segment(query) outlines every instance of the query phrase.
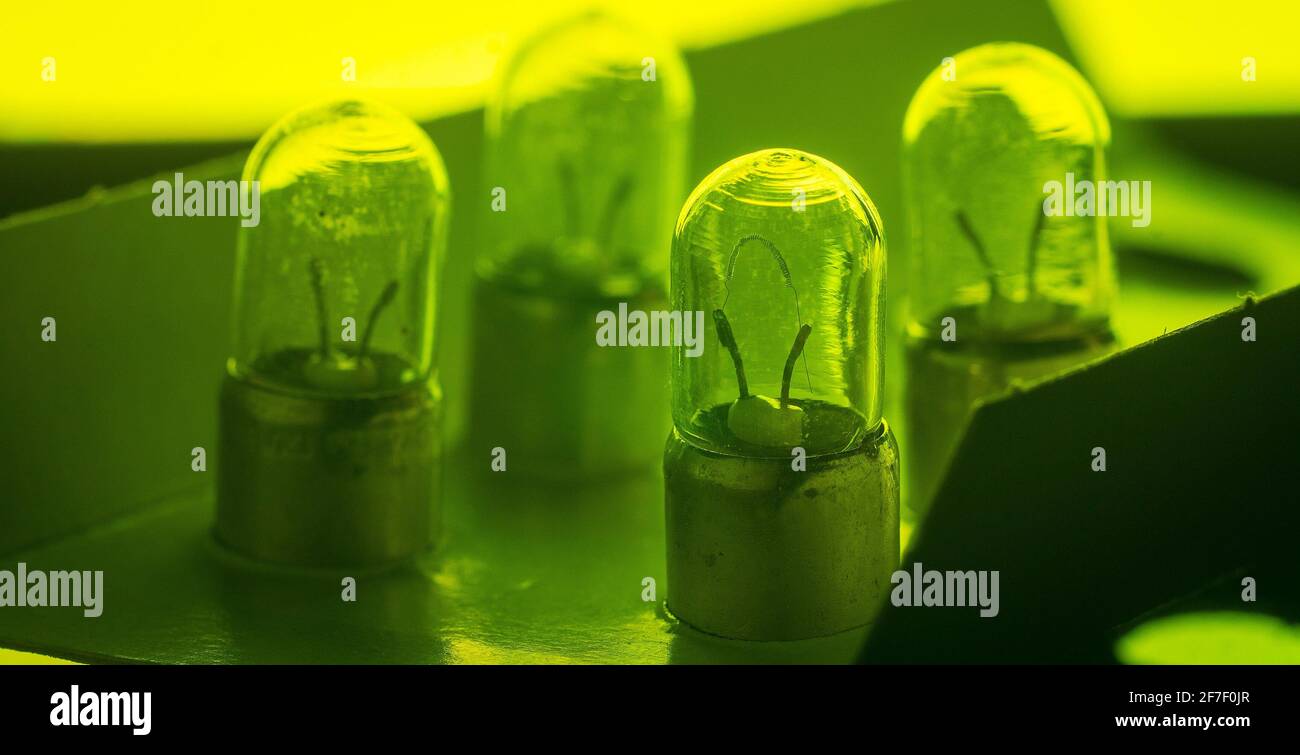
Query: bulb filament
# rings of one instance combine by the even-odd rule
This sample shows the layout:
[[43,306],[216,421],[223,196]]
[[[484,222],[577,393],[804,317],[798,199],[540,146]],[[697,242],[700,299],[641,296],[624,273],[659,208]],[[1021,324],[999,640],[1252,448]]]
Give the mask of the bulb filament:
[[[773,242],[757,234],[752,234],[740,238],[734,246],[728,260],[724,286],[726,290],[723,305],[724,309],[730,296],[730,281],[734,274],[735,266],[740,252],[743,246],[750,242],[757,242],[764,246],[772,256],[784,278],[786,287],[790,289],[793,295],[796,309],[796,323],[803,325],[797,289],[793,286],[793,280],[787,264],[782,254]],[[811,379],[805,356],[804,364],[808,388],[811,393]],[[733,359],[738,359],[739,354],[738,347],[733,353]],[[796,342],[802,352],[802,344],[797,335]],[[807,336],[802,339],[806,340]]]

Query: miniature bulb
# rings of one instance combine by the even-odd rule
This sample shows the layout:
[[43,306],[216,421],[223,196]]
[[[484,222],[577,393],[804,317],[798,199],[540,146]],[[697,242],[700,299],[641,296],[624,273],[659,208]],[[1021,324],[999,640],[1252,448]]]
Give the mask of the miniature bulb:
[[897,445],[881,413],[885,241],[878,211],[856,181],[829,161],[797,150],[769,148],[721,165],[698,186],[679,215],[672,252],[671,295],[675,310],[699,312],[706,325],[702,350],[674,349],[671,374],[673,424],[663,456],[669,610],[682,621],[709,634],[748,640],[791,640],[830,635],[870,623],[880,605],[899,556],[899,468]]
[[673,421],[680,434],[708,449],[731,454],[789,457],[791,447],[801,446],[809,453],[835,453],[851,449],[881,423],[882,335],[885,242],[877,211],[858,183],[829,161],[797,150],[771,149],[746,155],[722,166],[697,187],[679,217],[673,249],[672,295],[675,310],[704,312],[706,325],[720,348],[706,348],[697,359],[676,348],[672,365]]
[[283,118],[263,136],[251,153],[242,179],[260,182],[261,223],[240,230],[235,276],[234,345],[221,395],[217,535],[222,542],[247,556],[300,566],[368,566],[394,561],[428,548],[434,539],[439,406],[432,358],[437,264],[442,252],[448,212],[448,181],[439,153],[422,130],[396,111],[371,103],[349,101],[302,109]]
[[626,24],[598,13],[589,13],[547,30],[524,44],[507,62],[487,110],[488,174],[504,202],[492,208],[504,213],[503,222],[490,222],[492,242],[477,264],[484,275],[524,288],[544,287],[569,296],[634,293],[650,279],[662,282],[666,271],[671,224],[683,195],[692,98],[690,78],[676,49]]
[[262,213],[260,225],[240,230],[235,291],[234,351],[229,368],[232,374],[268,386],[320,395],[380,393],[429,379],[432,367],[435,269],[447,218],[448,184],[441,157],[423,131],[399,113],[373,103],[343,102],[299,110],[280,121],[259,140],[245,168],[244,180],[260,182]]
[[956,55],[953,64],[937,69],[924,81],[907,110],[903,132],[904,177],[912,231],[912,271],[909,333],[927,339],[939,334],[947,317],[955,321],[959,340],[1036,342],[1068,340],[1107,329],[1114,282],[1104,216],[1054,213],[1046,202],[1049,182],[1072,186],[1100,185],[1105,177],[1104,150],[1109,140],[1109,124],[1095,93],[1071,66],[1047,51],[1025,44],[984,44]]
[[597,324],[613,313],[631,312],[642,317],[666,309],[668,260],[672,222],[684,194],[692,94],[687,70],[675,49],[617,20],[593,12],[550,28],[527,42],[506,62],[486,112],[487,169],[483,240],[475,263],[469,445],[483,449],[509,448],[512,470],[531,478],[586,479],[636,473],[657,464],[662,457],[661,440],[667,430],[667,348],[598,343]]

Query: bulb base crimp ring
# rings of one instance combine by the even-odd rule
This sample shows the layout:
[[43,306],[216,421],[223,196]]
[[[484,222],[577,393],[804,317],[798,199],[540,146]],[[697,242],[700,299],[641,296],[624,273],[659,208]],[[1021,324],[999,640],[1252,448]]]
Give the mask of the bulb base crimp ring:
[[871,623],[887,598],[891,576],[899,561],[899,460],[897,443],[883,420],[878,433],[849,452],[807,458],[804,471],[795,471],[791,459],[730,456],[700,449],[673,431],[668,440],[664,461],[668,584],[668,610],[687,625],[706,633],[740,640],[783,641],[829,636]]
[[433,547],[438,524],[439,401],[435,384],[426,381],[387,395],[327,398],[292,395],[227,375],[220,396],[216,537],[221,544],[251,559],[307,568],[372,567],[399,562]]

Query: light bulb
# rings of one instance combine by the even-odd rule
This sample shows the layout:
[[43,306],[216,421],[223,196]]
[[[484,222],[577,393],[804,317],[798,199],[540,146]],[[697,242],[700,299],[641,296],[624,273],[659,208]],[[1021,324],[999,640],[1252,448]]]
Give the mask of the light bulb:
[[1114,295],[1114,273],[1104,217],[1048,214],[1046,187],[1053,182],[1102,186],[1109,133],[1108,119],[1091,87],[1071,66],[1049,52],[1026,44],[996,43],[969,49],[928,75],[909,105],[903,128],[903,166],[906,202],[910,212],[912,272],[908,329],[908,508],[925,511],[974,401],[1005,391],[1011,382],[1041,378],[1109,350],[1113,344],[1108,315]]
[[672,250],[671,293],[674,309],[705,312],[707,340],[698,358],[676,347],[672,365],[672,430],[664,457],[670,610],[683,621],[706,632],[739,639],[782,640],[828,635],[871,622],[899,556],[898,457],[893,437],[881,415],[884,333],[885,241],[878,212],[858,183],[830,161],[792,149],[771,149],[742,156],[718,168],[695,189],[679,216]]
[[528,40],[505,64],[487,108],[487,156],[484,243],[476,259],[471,427],[475,445],[507,450],[510,471],[553,477],[613,475],[654,466],[668,418],[662,387],[666,383],[667,353],[663,348],[597,345],[597,316],[603,312],[660,310],[665,306],[667,263],[672,221],[684,193],[692,94],[688,73],[678,53],[669,45],[619,21],[594,12],[565,22]]
[[246,165],[242,180],[259,182],[262,207],[259,226],[240,228],[234,290],[234,343],[221,396],[217,536],[231,548],[259,559],[311,566],[362,565],[396,560],[430,546],[434,530],[439,398],[432,357],[437,266],[444,247],[450,190],[441,157],[424,132],[402,114],[377,104],[347,101],[301,109],[280,120],[259,140]]

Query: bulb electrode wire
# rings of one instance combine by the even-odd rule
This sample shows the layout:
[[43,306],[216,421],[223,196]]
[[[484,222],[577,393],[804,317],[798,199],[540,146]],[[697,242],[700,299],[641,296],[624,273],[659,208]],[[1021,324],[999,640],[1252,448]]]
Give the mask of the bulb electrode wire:
[[[750,242],[759,242],[769,251],[782,273],[786,287],[791,290],[796,308],[796,324],[800,326],[801,333],[804,327],[812,328],[803,323],[797,289],[794,288],[792,277],[785,259],[773,242],[758,234],[750,234],[739,239],[734,246],[728,260],[724,282],[725,293],[722,308],[715,311],[715,321],[717,317],[716,312],[720,312],[726,307],[731,293],[730,282],[733,276],[738,256],[743,246]],[[812,391],[810,372],[805,354],[803,360],[809,393]],[[739,351],[737,346],[733,359],[739,359]],[[800,351],[802,351],[802,342],[797,337],[796,342],[800,344]],[[806,341],[806,334],[802,341]]]
[[606,204],[597,235],[597,239],[604,249],[612,253],[614,229],[622,209],[627,203],[634,188],[634,182],[631,175],[625,174],[614,187]]
[[316,304],[320,355],[322,359],[328,359],[330,351],[330,341],[328,333],[328,316],[323,282],[324,272],[323,262],[317,257],[312,257],[309,262],[310,278]]
[[358,361],[364,359],[367,354],[372,336],[375,330],[375,326],[379,316],[394,298],[400,283],[396,280],[392,280],[384,289],[370,312],[366,327],[358,352]]
[[800,329],[793,343],[783,371],[782,387],[780,401],[780,406],[783,410],[789,403],[791,382],[795,364],[803,350],[804,346],[811,331],[811,325],[803,324]]
[[712,314],[718,334],[719,340],[730,354],[736,373],[739,393],[739,397],[743,399],[749,396],[747,380],[738,346],[726,315],[722,309],[714,309]]
[[[330,352],[328,329],[328,316],[324,286],[324,265],[318,257],[312,257],[309,263],[310,277],[316,305],[318,323],[320,355],[322,359],[328,359]],[[379,316],[394,298],[399,286],[398,280],[392,280],[383,290],[371,310],[358,352],[357,360],[361,360],[366,356],[375,328],[375,324]]]
[[[624,174],[613,187],[600,217],[594,240],[609,256],[613,256],[614,229],[635,188],[635,182],[632,175]],[[557,162],[556,167],[559,178],[567,232],[570,238],[578,238],[582,230],[580,200],[578,194],[578,181],[575,169],[570,161],[562,159]]]
[[955,214],[956,221],[961,231],[973,248],[980,262],[985,270],[986,279],[990,290],[990,297],[1003,298],[998,283],[996,271],[986,249],[976,234],[966,214],[959,209]]
[[1033,230],[1031,234],[1027,258],[1027,293],[1031,298],[1037,294],[1036,278],[1038,249],[1042,232],[1046,222],[1046,214],[1036,202],[1035,209],[1036,218]]
[[564,206],[567,230],[570,236],[576,238],[579,232],[580,225],[579,212],[579,199],[577,195],[577,178],[572,164],[567,160],[562,159],[557,162],[557,171],[559,176]]
[[[986,249],[978,237],[965,213],[959,210],[955,214],[956,223],[973,248],[985,271],[991,297],[1002,298],[995,269]],[[1038,250],[1040,239],[1046,220],[1046,216],[1036,203],[1036,218],[1028,247],[1026,272],[1027,280],[1026,285],[1028,295],[1032,297],[1036,292],[1036,275]]]

